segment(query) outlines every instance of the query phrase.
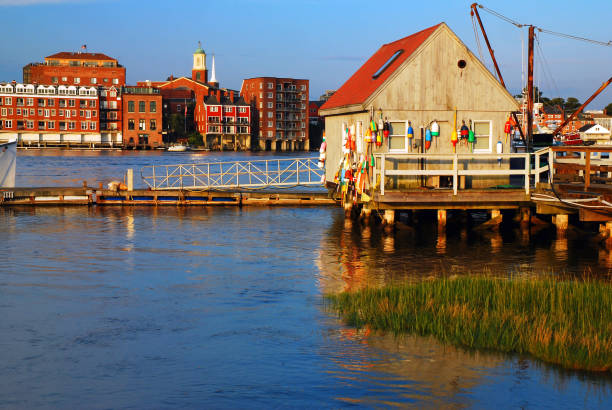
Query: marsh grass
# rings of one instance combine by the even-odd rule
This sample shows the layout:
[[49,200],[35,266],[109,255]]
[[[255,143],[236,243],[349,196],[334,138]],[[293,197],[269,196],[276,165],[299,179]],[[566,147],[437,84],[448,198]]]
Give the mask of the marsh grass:
[[461,276],[449,278],[437,278],[429,280],[326,296],[329,306],[336,311],[348,325],[359,327],[367,326],[373,329],[435,337],[444,342],[475,349],[485,349],[531,355],[544,361],[575,369],[612,372],[612,283],[593,280],[560,279],[555,277],[502,279],[484,276]]

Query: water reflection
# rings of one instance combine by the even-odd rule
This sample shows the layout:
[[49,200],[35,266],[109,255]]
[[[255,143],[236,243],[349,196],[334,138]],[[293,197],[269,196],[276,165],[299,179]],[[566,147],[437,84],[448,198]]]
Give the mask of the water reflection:
[[[612,267],[610,252],[593,240],[594,233],[586,230],[566,237],[557,237],[554,226],[539,227],[533,231],[504,223],[498,228],[490,230],[473,229],[470,220],[474,220],[474,226],[483,221],[482,217],[476,213],[471,219],[461,214],[454,219],[450,219],[446,228],[439,228],[433,215],[424,213],[409,219],[403,218],[393,233],[385,233],[379,224],[347,222],[343,215],[338,215],[333,218],[327,235],[322,238],[319,254],[319,265],[322,269],[320,284],[323,292],[335,292],[339,290],[357,289],[377,283],[383,284],[440,274],[493,273],[503,275],[515,274],[519,272],[533,274],[550,273],[568,275],[581,275],[586,272],[602,277],[609,277]],[[342,265],[333,264],[333,260],[342,260]],[[357,274],[353,273],[358,265],[362,271]]]

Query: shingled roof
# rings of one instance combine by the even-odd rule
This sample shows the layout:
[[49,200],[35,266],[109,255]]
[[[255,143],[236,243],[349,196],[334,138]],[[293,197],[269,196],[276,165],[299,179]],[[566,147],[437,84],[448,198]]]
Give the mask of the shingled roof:
[[[392,73],[406,61],[429,37],[443,22],[411,35],[384,45],[373,55],[333,94],[321,108],[323,110],[363,103],[390,77]],[[378,73],[382,67],[388,64],[385,69]]]

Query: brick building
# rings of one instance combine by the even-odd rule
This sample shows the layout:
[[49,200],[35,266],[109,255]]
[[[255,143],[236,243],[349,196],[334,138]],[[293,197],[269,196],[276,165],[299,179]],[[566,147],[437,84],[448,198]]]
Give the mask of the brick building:
[[108,144],[102,137],[99,127],[99,95],[96,87],[57,86],[14,83],[0,83],[0,133],[18,137],[18,144],[24,146],[92,146]]
[[128,87],[121,88],[122,108],[122,135],[125,147],[145,146],[156,147],[163,144],[162,137],[162,96],[158,88],[150,87]]
[[23,67],[23,82],[51,85],[102,86],[102,87],[121,86],[125,84],[126,74],[125,68],[120,65],[117,60],[101,53],[73,52],[60,52],[46,57],[42,63],[31,63]]
[[[200,44],[193,54],[193,63],[191,77],[183,77],[175,78],[171,76],[167,82],[153,81],[138,82],[137,86],[155,86],[159,88],[163,101],[164,118],[170,115],[184,115],[186,121],[193,121],[193,128],[203,136],[204,144],[207,148],[220,149],[246,150],[251,148],[251,108],[239,96],[237,91],[219,87],[215,73],[214,56],[210,79],[206,63],[206,55]],[[187,112],[184,107],[190,107]]]
[[288,151],[295,150],[309,150],[308,107],[309,81],[302,79],[267,77],[258,77],[243,80],[241,94],[247,103],[254,109],[253,128],[253,138],[257,138],[260,150]]
[[110,146],[119,146],[123,145],[122,126],[122,103],[120,91],[121,89],[113,86],[108,88],[99,87],[100,103],[100,129],[103,139],[109,142]]

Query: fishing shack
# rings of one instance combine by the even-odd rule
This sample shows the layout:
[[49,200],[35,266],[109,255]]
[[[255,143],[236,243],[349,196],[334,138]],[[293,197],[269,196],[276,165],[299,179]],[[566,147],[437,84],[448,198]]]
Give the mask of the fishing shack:
[[[403,38],[381,46],[329,99],[319,110],[325,120],[326,152],[322,157],[325,163],[327,183],[333,185],[352,185],[355,199],[367,203],[375,192],[402,191],[413,188],[443,189],[448,188],[484,188],[509,184],[509,176],[499,171],[510,169],[510,161],[496,155],[510,152],[513,123],[511,113],[519,109],[519,104],[490,72],[444,22]],[[492,169],[497,171],[476,175],[453,177],[453,168],[464,170]]]

